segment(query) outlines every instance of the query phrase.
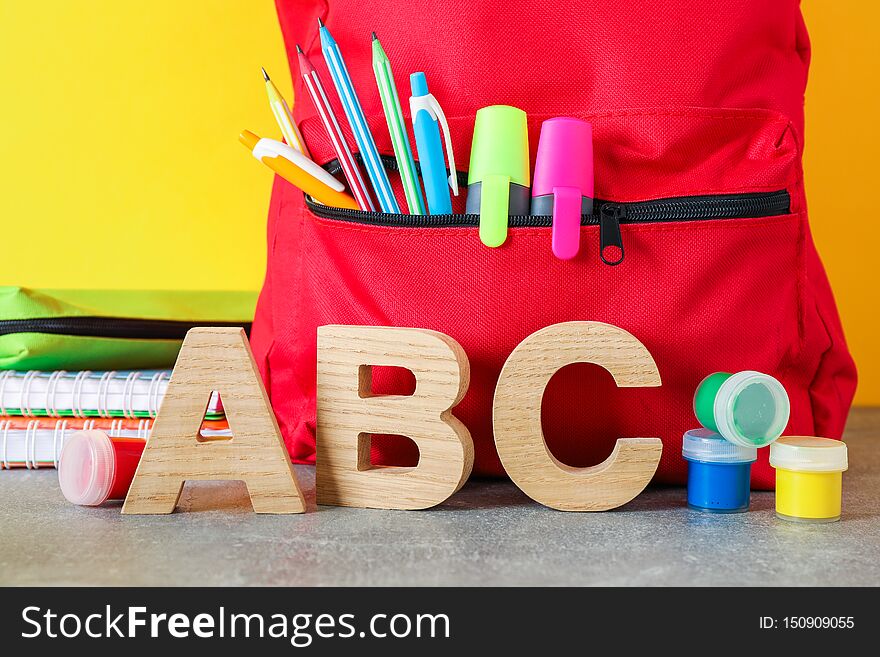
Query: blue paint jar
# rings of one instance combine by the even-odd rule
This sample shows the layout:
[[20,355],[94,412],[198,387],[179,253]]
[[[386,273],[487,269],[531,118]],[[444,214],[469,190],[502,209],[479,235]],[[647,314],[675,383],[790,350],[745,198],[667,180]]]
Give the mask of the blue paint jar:
[[750,476],[751,464],[757,459],[757,449],[753,447],[746,447],[730,442],[719,434],[704,428],[687,431],[683,437],[682,455],[688,462],[688,479],[687,490],[688,506],[697,510],[714,513],[732,513],[748,511],[750,498]]

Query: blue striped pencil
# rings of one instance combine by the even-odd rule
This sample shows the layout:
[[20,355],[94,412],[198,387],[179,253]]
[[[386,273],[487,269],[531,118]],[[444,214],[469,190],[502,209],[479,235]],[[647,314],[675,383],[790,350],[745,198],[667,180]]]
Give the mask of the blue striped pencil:
[[352,130],[381,210],[387,213],[400,213],[400,209],[392,189],[350,77],[338,46],[329,31],[320,19],[318,19],[323,54],[350,126]]

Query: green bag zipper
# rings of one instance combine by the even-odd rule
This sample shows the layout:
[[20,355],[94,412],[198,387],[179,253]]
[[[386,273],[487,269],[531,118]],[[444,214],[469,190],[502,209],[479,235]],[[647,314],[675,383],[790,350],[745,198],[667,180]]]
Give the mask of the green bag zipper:
[[182,340],[190,329],[199,326],[232,327],[242,326],[249,334],[251,323],[166,320],[160,320],[104,317],[94,316],[72,316],[6,320],[0,320],[0,336],[17,333],[38,333],[87,337],[147,340]]

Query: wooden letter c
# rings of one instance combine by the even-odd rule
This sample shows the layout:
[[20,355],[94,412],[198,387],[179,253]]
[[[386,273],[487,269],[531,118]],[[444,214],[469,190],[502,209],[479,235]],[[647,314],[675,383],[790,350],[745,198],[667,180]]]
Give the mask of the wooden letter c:
[[655,387],[661,385],[660,375],[652,356],[642,343],[627,331],[605,323],[580,321],[556,324],[535,332],[516,347],[502,369],[495,393],[493,421],[495,441],[500,460],[511,479],[531,498],[551,508],[569,511],[600,511],[612,509],[630,501],[648,485],[658,466],[663,445],[659,438],[619,438],[611,455],[601,464],[584,468],[571,467],[557,460],[547,448],[541,425],[541,406],[545,388],[556,371],[568,364],[579,362],[594,363],[610,371],[618,387]]

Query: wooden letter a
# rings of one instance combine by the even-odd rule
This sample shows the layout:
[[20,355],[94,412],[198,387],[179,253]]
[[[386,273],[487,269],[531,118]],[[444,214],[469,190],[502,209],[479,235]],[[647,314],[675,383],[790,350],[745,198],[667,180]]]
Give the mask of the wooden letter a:
[[[246,483],[255,513],[303,513],[305,504],[244,332],[241,328],[193,328],[186,335],[158,414],[122,510],[123,514],[168,514],[175,509],[185,480],[240,480]],[[212,390],[220,393],[233,438],[219,440],[202,438],[199,431]]]

